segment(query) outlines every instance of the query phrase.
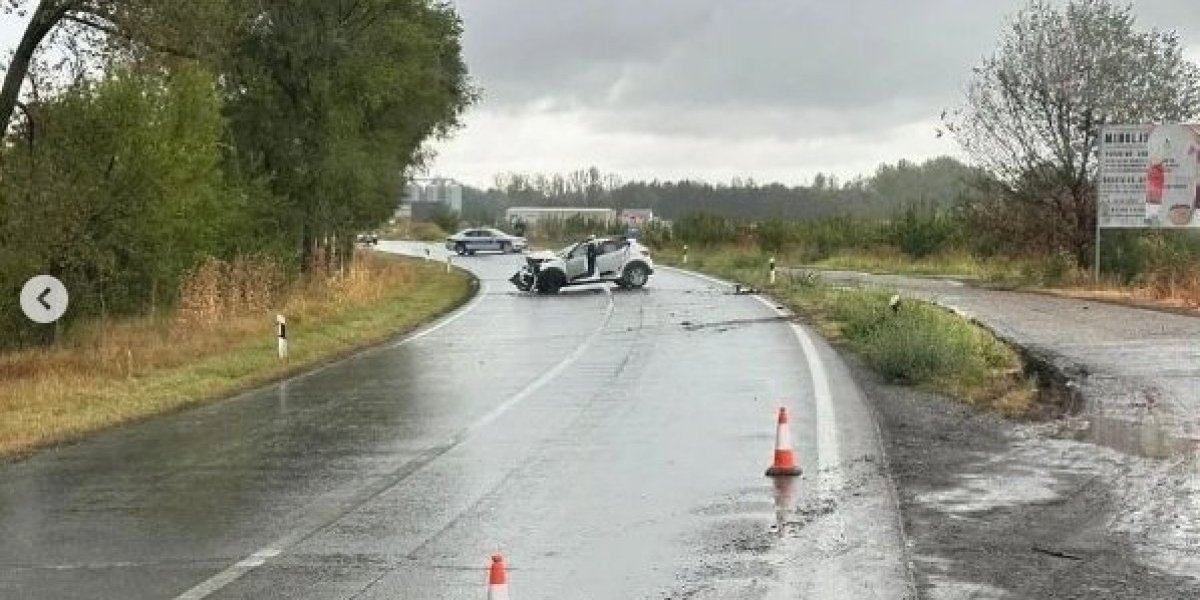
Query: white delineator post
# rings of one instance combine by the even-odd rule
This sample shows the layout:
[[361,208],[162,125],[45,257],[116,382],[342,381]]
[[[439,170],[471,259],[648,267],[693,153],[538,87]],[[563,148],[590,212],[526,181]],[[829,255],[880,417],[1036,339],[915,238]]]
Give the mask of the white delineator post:
[[276,328],[278,353],[280,360],[286,360],[288,357],[288,345],[286,328],[287,328],[285,316],[277,313],[276,320]]
[[769,261],[769,283],[773,285],[776,283],[776,260],[774,256],[772,256]]
[[688,246],[685,244],[683,247],[682,264],[686,265],[688,262]]
[[452,267],[452,256],[448,255],[447,254],[446,261],[446,272],[450,274]]
[[431,253],[429,248],[425,248],[424,251],[426,260],[431,260]]

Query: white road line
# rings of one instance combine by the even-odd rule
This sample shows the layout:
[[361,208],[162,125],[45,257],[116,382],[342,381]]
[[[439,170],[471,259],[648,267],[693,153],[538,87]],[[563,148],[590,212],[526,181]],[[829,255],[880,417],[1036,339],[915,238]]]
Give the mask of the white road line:
[[[825,364],[811,334],[804,326],[794,322],[789,324],[799,343],[811,375],[814,398],[819,472],[817,479],[827,497],[835,498],[846,492],[847,478],[841,466],[841,443],[837,425],[836,410]],[[838,565],[842,577],[818,577],[811,595],[816,598],[848,598],[846,582],[853,578],[859,565]],[[886,478],[891,495],[890,504],[896,516],[895,523],[901,540],[907,540],[900,514],[897,490],[892,474],[888,471]],[[837,538],[840,543],[848,543],[846,514],[839,509],[832,516]],[[912,578],[911,566],[902,562],[901,567],[907,597],[915,594],[915,585]],[[733,287],[730,283],[715,278],[681,269],[671,269],[682,274],[705,280],[718,285]],[[754,298],[781,316],[791,316],[790,312],[782,309],[769,299],[756,294]],[[875,442],[881,457],[885,457],[879,423],[872,418],[875,429]]]
[[[350,511],[389,489],[404,479],[418,472],[471,435],[495,420],[550,382],[586,353],[607,327],[615,310],[615,301],[612,292],[606,288],[608,299],[604,317],[599,325],[568,355],[543,374],[454,436],[436,452],[422,454],[424,462],[413,469],[409,470],[412,460],[396,470],[404,475],[389,481],[385,485],[370,490],[366,493],[352,495],[344,508],[314,528],[303,531],[293,531],[253,553],[174,598],[174,600],[203,600],[282,553],[284,549],[319,531]],[[422,337],[443,326],[467,311],[465,306],[461,313],[416,336]],[[485,295],[481,292],[478,299]]]
[[[400,339],[390,344],[379,345],[357,352],[352,356],[360,356],[376,352],[382,349],[394,348],[424,337],[452,323],[474,309],[490,290],[490,285],[485,281],[479,280],[481,286],[473,299],[424,329],[405,335]],[[342,360],[327,363],[291,377],[278,381],[279,386],[308,378],[340,364]],[[256,394],[259,390],[252,390],[246,394]],[[417,257],[414,255],[403,254],[406,256]]]
[[476,307],[488,293],[490,289],[490,285],[485,281],[480,280],[480,288],[474,298],[467,304],[458,309],[453,313],[430,326],[424,329],[410,335],[394,343],[391,347],[397,347],[425,337],[447,326],[465,315]]
[[[818,463],[822,470],[830,470],[840,462],[840,446],[836,425],[836,416],[826,370],[815,344],[807,331],[800,324],[790,323],[791,328],[801,347],[811,376],[814,396],[816,427],[817,431]],[[779,308],[775,303],[759,295],[753,297],[780,316],[791,316],[790,312]]]
[[[834,477],[833,481],[838,481],[839,477],[832,468],[840,463],[840,445],[836,425],[836,416],[826,370],[817,348],[808,332],[800,324],[790,323],[791,327],[800,345],[812,378],[817,435],[818,463],[821,469],[831,471],[827,474]],[[724,287],[734,287],[731,283],[707,275],[673,267],[664,267],[670,270]],[[792,316],[789,311],[781,309],[774,303],[760,295],[752,296],[780,316]]]
[[489,424],[518,403],[531,395],[550,381],[554,379],[586,352],[591,347],[610,321],[615,309],[615,301],[611,289],[606,286],[605,291],[608,301],[604,318],[601,323],[574,351],[553,367],[531,383],[468,427],[468,432],[474,432]]
[[660,266],[659,268],[675,272],[684,275],[704,280],[715,285],[732,288],[733,284],[704,274],[674,267],[666,266]]

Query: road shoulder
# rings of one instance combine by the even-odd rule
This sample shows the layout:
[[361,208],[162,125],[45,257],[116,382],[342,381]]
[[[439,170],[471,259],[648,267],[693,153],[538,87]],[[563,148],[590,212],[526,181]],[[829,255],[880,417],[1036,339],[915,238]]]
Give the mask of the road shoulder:
[[1096,445],[1056,437],[1052,426],[1014,423],[928,392],[887,384],[852,358],[847,360],[878,418],[889,465],[899,488],[901,511],[920,597],[937,599],[979,597],[1200,598],[1199,528],[1175,512],[1189,501],[1187,487],[1168,493],[1176,479],[1194,477],[1199,464],[1183,457],[1167,463],[1131,457]]

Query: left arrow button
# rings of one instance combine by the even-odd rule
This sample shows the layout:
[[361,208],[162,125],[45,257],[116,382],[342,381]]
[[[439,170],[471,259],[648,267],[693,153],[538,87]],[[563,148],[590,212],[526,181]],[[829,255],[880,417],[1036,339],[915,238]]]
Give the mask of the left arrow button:
[[26,282],[21,290],[20,303],[23,311],[28,318],[35,322],[44,324],[53,323],[63,316],[68,306],[69,297],[66,288],[58,279],[48,275],[37,275]]

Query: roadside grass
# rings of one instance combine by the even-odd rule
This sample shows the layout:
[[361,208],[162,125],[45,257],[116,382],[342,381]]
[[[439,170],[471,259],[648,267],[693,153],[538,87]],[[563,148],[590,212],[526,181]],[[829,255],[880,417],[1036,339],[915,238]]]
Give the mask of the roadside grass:
[[[409,330],[461,304],[471,293],[470,278],[461,272],[446,273],[444,267],[418,260],[361,252],[345,275],[313,276],[287,290],[270,306],[249,309],[228,308],[200,316],[181,310],[173,314],[90,324],[75,331],[54,347],[0,353],[0,456],[20,456],[41,447],[71,440],[111,426],[208,402],[305,370]],[[278,312],[288,318],[289,358],[285,363],[277,358],[273,316]]]
[[407,219],[403,219],[381,232],[381,240],[412,240],[428,242],[442,242],[449,234],[435,223],[427,222],[412,222]]
[[940,253],[918,258],[908,256],[896,249],[879,248],[872,250],[846,250],[803,266],[809,266],[826,269],[863,271],[873,273],[888,273],[927,276],[948,276],[987,281],[1015,281],[1024,279],[1037,270],[1031,262],[1004,258],[982,259],[968,252],[954,251]]
[[[890,382],[923,387],[1014,418],[1030,416],[1036,411],[1037,390],[1035,382],[1025,375],[1021,358],[1016,351],[984,329],[956,315],[928,303],[905,299],[897,312],[888,307],[892,291],[836,288],[820,282],[815,273],[780,272],[774,285],[770,285],[766,266],[768,255],[754,250],[726,250],[690,252],[687,267],[763,290],[811,320],[828,339],[842,343]],[[679,253],[669,252],[655,255],[664,264],[681,265]]]

